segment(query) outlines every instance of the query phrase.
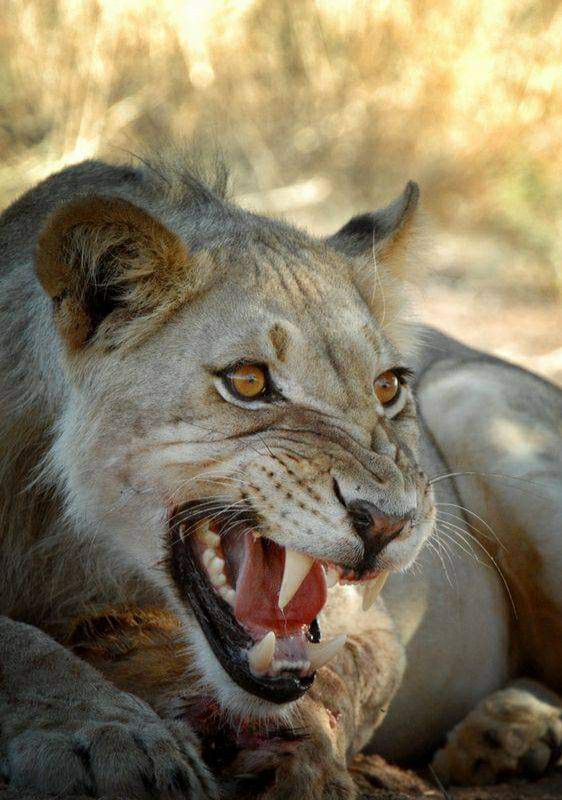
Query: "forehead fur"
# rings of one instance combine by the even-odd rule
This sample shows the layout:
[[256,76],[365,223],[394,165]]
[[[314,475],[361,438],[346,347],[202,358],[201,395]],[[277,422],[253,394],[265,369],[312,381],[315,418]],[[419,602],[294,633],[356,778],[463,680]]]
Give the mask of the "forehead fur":
[[373,318],[397,349],[408,354],[414,348],[415,328],[411,289],[418,284],[423,273],[420,263],[422,253],[427,249],[423,240],[423,228],[416,217],[411,217],[394,238],[391,253],[380,256],[375,245],[368,252],[351,257],[343,255],[330,245],[333,237],[321,241],[281,221],[252,214],[237,207],[228,198],[228,172],[222,160],[207,161],[190,168],[181,157],[175,164],[159,162],[154,178],[166,181],[167,194],[183,208],[188,208],[192,223],[189,244],[196,250],[213,251],[214,261],[226,263],[242,258],[245,274],[238,273],[237,280],[254,282],[254,290],[265,293],[274,292],[273,283],[290,286],[293,300],[321,304],[325,301],[325,282],[351,291],[358,288]]
[[[183,157],[174,161],[147,160],[138,168],[126,170],[95,162],[71,168],[48,180],[43,188],[54,196],[60,183],[66,197],[85,198],[95,186],[96,193],[132,204],[154,222],[141,226],[144,231],[155,231],[154,245],[160,232],[168,252],[180,254],[174,259],[174,280],[167,280],[162,271],[140,261],[146,256],[151,259],[157,247],[143,248],[134,270],[129,272],[128,294],[144,312],[140,317],[131,306],[123,311],[126,327],[113,326],[111,335],[119,346],[135,346],[151,334],[155,321],[161,322],[190,302],[190,292],[182,291],[182,280],[198,276],[198,296],[210,296],[220,285],[245,286],[255,295],[284,304],[324,309],[329,291],[336,290],[351,302],[368,308],[374,321],[398,349],[408,350],[410,328],[403,274],[389,259],[377,259],[374,253],[355,256],[343,253],[328,240],[317,239],[281,221],[253,214],[238,207],[228,199],[228,175],[222,161],[204,162],[195,169]],[[272,346],[281,355],[286,348],[282,333],[278,330],[272,333]],[[136,276],[153,274],[158,280],[135,284]],[[160,314],[153,301],[159,296],[168,313]],[[57,282],[64,271],[63,265],[53,272]],[[98,234],[95,245],[102,252],[104,245]],[[42,275],[42,282],[50,287],[50,275]],[[404,242],[396,250],[405,250]]]

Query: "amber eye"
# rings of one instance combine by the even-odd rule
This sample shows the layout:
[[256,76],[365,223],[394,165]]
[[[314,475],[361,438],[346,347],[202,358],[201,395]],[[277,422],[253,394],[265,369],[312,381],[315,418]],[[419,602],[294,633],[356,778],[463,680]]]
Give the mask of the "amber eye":
[[268,383],[266,370],[263,366],[251,364],[242,364],[229,371],[225,376],[225,378],[232,393],[239,398],[249,400],[259,398],[267,393]]
[[390,404],[397,397],[400,390],[400,382],[396,373],[392,370],[388,370],[380,375],[374,382],[375,393],[378,399],[383,406]]

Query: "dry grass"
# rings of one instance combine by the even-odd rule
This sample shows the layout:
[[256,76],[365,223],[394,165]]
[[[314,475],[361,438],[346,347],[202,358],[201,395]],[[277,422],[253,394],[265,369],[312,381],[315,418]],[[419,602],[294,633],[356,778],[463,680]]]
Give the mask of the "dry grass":
[[163,143],[181,138],[218,141],[236,166],[236,185],[247,203],[303,220],[321,229],[340,222],[348,212],[377,205],[411,176],[422,184],[426,205],[437,224],[453,232],[456,244],[493,241],[494,257],[485,256],[481,269],[543,292],[562,291],[561,224],[557,211],[562,197],[562,120],[560,42],[562,38],[562,6],[553,0],[222,0],[0,0],[0,202],[5,203],[27,186],[63,164],[99,153],[119,158],[119,147],[137,151],[149,139]]

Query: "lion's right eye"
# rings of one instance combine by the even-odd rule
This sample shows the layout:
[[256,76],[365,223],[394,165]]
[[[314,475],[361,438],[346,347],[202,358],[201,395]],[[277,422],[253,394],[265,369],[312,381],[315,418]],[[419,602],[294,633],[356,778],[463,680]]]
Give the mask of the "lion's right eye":
[[375,393],[379,401],[383,406],[387,406],[395,401],[400,391],[400,382],[398,376],[394,370],[388,370],[378,376],[374,383]]
[[269,393],[269,380],[266,366],[255,364],[241,364],[229,370],[223,375],[223,379],[228,389],[236,398],[244,400],[253,400],[266,398]]

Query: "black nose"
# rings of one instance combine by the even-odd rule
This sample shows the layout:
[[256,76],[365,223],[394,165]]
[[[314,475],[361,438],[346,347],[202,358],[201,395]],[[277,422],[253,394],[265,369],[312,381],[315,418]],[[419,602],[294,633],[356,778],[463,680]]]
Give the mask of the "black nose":
[[356,532],[362,540],[365,548],[365,561],[372,561],[384,548],[404,530],[411,520],[413,512],[402,516],[386,515],[371,502],[364,500],[358,500],[348,503],[347,508],[353,526]]

